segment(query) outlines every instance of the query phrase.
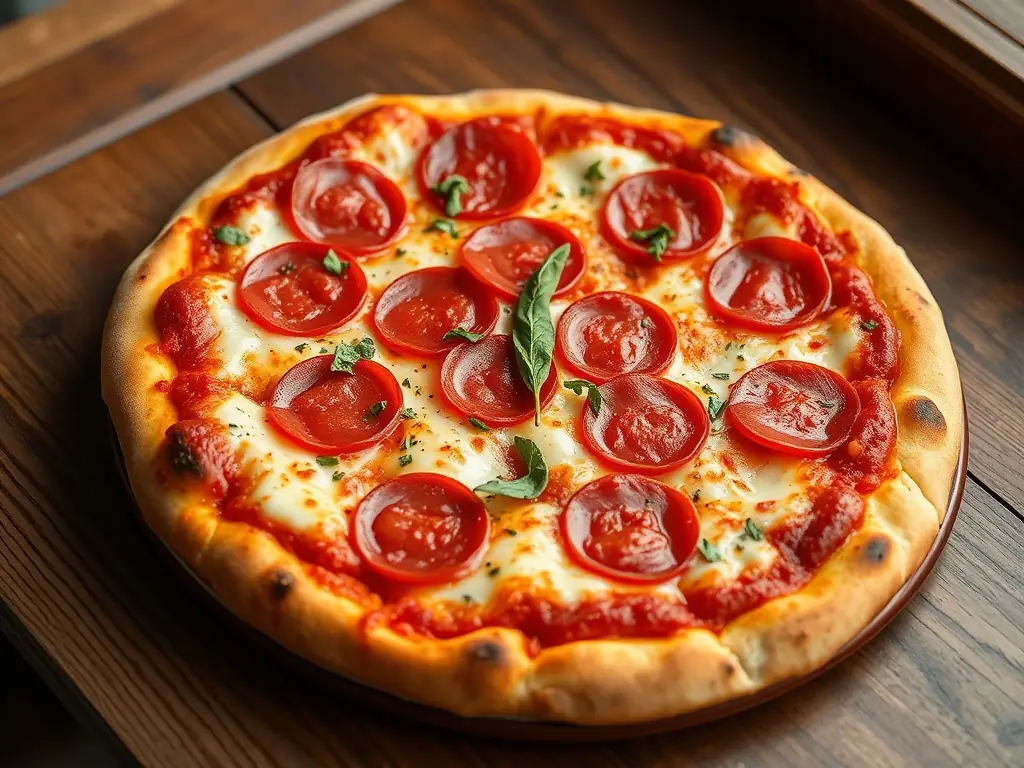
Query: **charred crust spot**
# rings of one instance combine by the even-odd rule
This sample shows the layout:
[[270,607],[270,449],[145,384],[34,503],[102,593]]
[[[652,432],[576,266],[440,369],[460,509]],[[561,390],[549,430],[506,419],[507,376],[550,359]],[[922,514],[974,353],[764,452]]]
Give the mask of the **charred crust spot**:
[[295,583],[295,576],[290,572],[283,569],[277,569],[270,575],[270,593],[272,598],[279,601],[284,599],[291,591]]
[[877,565],[883,563],[887,558],[891,548],[889,540],[883,537],[873,537],[864,547],[862,557],[863,561],[871,565]]
[[920,304],[921,306],[926,308],[931,306],[931,302],[923,295],[920,292],[911,290],[914,296]]
[[502,662],[505,656],[505,651],[501,643],[490,639],[483,639],[472,642],[467,648],[466,652],[470,661],[496,665]]
[[203,475],[203,466],[180,432],[172,431],[168,436],[168,442],[165,455],[172,470],[181,475],[189,474],[201,479]]
[[906,401],[904,408],[908,421],[917,426],[941,436],[946,433],[947,425],[944,417],[935,403],[929,398],[925,396],[915,396]]
[[756,136],[740,128],[734,126],[722,125],[717,128],[712,134],[713,140],[720,146],[730,148],[746,143],[750,143],[756,140]]

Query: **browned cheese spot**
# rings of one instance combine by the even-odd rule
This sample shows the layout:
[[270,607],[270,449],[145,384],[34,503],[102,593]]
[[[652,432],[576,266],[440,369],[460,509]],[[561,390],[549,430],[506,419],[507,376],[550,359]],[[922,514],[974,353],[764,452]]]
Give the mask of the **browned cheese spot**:
[[279,568],[274,570],[270,577],[270,593],[272,598],[279,601],[284,599],[290,592],[294,585],[295,581],[294,575],[290,572],[283,569]]
[[946,420],[937,406],[930,398],[923,396],[915,396],[906,400],[903,405],[904,418],[906,423],[913,428],[919,429],[924,431],[937,440],[945,438],[947,427]]

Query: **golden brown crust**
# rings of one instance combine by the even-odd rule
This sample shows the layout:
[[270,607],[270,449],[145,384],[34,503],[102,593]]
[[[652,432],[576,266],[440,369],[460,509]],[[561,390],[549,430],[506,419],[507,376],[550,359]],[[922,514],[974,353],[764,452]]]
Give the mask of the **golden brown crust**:
[[[450,97],[365,97],[306,121],[250,150],[197,190],[158,238],[127,271],[116,295],[104,336],[102,387],[124,454],[133,491],[147,523],[230,610],[287,648],[324,667],[407,698],[470,716],[530,717],[595,725],[653,720],[712,705],[819,667],[872,619],[919,565],[934,538],[947,502],[961,434],[961,396],[955,363],[935,301],[904,253],[880,227],[812,178],[800,176],[806,200],[837,231],[850,230],[860,246],[864,265],[903,336],[902,372],[893,390],[900,430],[898,449],[901,473],[869,497],[866,522],[804,589],[745,614],[718,634],[690,629],[668,639],[576,642],[550,648],[531,656],[519,631],[491,628],[442,642],[401,636],[383,626],[361,628],[362,610],[354,603],[326,589],[268,534],[241,523],[221,522],[214,509],[190,498],[166,494],[157,480],[152,459],[175,414],[166,397],[155,395],[154,386],[175,376],[172,363],[148,350],[158,341],[152,313],[161,292],[187,270],[187,217],[205,218],[224,195],[254,173],[274,169],[294,157],[315,137],[375,103],[405,103],[456,116],[488,111],[511,113],[536,110],[589,112],[650,121],[679,132],[691,143],[701,143],[719,124],[534,91],[485,91]],[[729,154],[752,170],[791,178],[794,168],[757,139],[731,134]]]

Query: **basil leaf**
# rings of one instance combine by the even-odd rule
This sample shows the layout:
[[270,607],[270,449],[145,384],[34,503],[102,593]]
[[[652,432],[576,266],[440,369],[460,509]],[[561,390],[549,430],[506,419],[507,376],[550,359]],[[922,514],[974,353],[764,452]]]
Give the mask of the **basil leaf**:
[[401,419],[412,419],[416,418],[416,414],[414,409],[410,407],[405,407],[400,410],[398,414]]
[[730,373],[720,373],[716,372],[711,374],[713,378],[721,380],[730,380]]
[[232,246],[243,246],[250,242],[250,238],[245,232],[238,228],[233,226],[219,226],[214,231],[214,236],[222,243]]
[[363,420],[368,422],[370,421],[380,414],[385,408],[387,404],[386,401],[378,401],[370,406]]
[[534,394],[535,410],[535,425],[539,426],[540,406],[540,391],[550,372],[555,336],[555,332],[550,312],[550,299],[557,286],[570,250],[569,244],[563,244],[554,250],[524,284],[515,309],[512,334],[516,358],[521,377]]
[[446,199],[445,212],[448,217],[454,217],[463,210],[461,195],[470,193],[472,190],[467,180],[459,175],[453,174],[432,187],[431,191]]
[[862,322],[860,327],[869,332],[876,330],[880,324],[877,321],[870,319]]
[[458,239],[459,236],[454,223],[454,222],[446,219],[436,218],[426,227],[425,232],[437,231],[446,233],[453,239]]
[[630,233],[629,238],[635,241],[648,243],[647,251],[655,261],[660,263],[662,254],[667,250],[668,243],[675,238],[677,233],[664,222],[655,227],[645,230],[635,230]]
[[476,492],[522,499],[534,499],[542,493],[548,482],[548,469],[541,451],[534,442],[526,438],[516,436],[514,443],[517,451],[528,467],[525,476],[511,481],[497,480],[486,483],[474,489]]
[[606,178],[600,168],[601,161],[596,161],[588,167],[584,175],[584,179],[592,182],[604,180]]
[[563,382],[563,386],[578,395],[582,395],[585,388],[586,390],[588,404],[594,415],[598,415],[602,404],[602,396],[597,385],[585,380],[568,380]]
[[325,466],[325,467],[338,465],[339,459],[335,456],[330,456],[322,455],[316,457],[316,463],[321,466]]
[[410,455],[401,455],[399,458],[399,462],[400,466],[405,466],[410,465],[414,458]]
[[353,344],[343,342],[336,346],[330,370],[336,372],[352,373],[354,365],[363,359],[371,360],[375,353],[375,347],[372,339],[365,337],[358,342]]
[[490,429],[485,423],[474,417],[470,417],[468,420],[470,424],[479,430],[485,432],[490,431]]
[[702,538],[699,543],[698,548],[701,553],[708,562],[714,562],[720,560],[721,556],[717,549],[706,538]]
[[708,411],[711,421],[715,421],[721,414],[725,407],[726,403],[716,395],[710,395],[708,401]]
[[744,527],[744,534],[751,539],[755,541],[761,541],[764,536],[763,529],[754,522],[751,518],[747,518]]
[[340,276],[344,274],[349,267],[348,261],[342,261],[338,255],[333,250],[329,250],[323,260],[323,265],[326,271],[332,274]]
[[336,470],[332,475],[332,481],[337,482],[345,476],[345,472],[341,470]]
[[483,338],[485,334],[474,333],[460,327],[456,327],[448,331],[442,336],[442,340],[463,340],[474,343]]

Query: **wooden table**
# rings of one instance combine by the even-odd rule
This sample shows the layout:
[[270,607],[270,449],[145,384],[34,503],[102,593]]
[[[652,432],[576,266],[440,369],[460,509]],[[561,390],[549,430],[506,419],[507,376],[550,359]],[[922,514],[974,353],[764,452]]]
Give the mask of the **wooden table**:
[[[1024,283],[1021,264],[1021,205],[975,176],[956,154],[934,147],[923,132],[878,108],[864,91],[837,85],[827,67],[804,57],[784,35],[764,35],[731,6],[665,0],[479,3],[472,0],[411,0],[34,182],[0,200],[0,625],[74,711],[104,731],[122,755],[149,765],[596,765],[1024,765],[1024,408]],[[122,271],[193,188],[245,147],[306,114],[367,91],[450,91],[483,86],[543,87],[717,118],[748,127],[884,224],[909,253],[940,301],[958,357],[972,426],[970,473],[964,502],[948,548],[921,594],[885,633],[850,660],[803,689],[747,713],[691,732],[609,744],[544,745],[489,742],[396,722],[359,710],[302,681],[241,639],[183,589],[144,537],[114,470],[98,383],[99,340],[107,306]]]

